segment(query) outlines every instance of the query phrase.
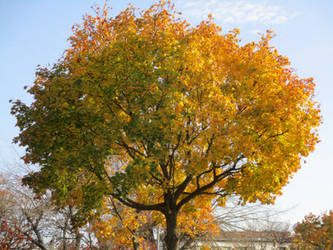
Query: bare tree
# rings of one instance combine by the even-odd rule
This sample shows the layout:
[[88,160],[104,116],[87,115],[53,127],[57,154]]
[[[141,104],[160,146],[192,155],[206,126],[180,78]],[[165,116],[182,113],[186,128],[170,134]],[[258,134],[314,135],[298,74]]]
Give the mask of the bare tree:
[[51,194],[47,193],[44,195],[36,197],[32,190],[25,186],[21,186],[20,176],[5,174],[6,178],[2,174],[0,181],[0,219],[1,225],[0,244],[3,238],[10,238],[7,236],[12,235],[12,241],[5,244],[9,244],[20,249],[30,249],[33,247],[45,250],[48,249],[73,249],[77,250],[82,249],[97,249],[97,240],[89,225],[79,227],[75,222],[75,218],[77,211],[74,206],[66,206],[59,209],[52,201]]
[[216,221],[220,228],[220,233],[214,237],[207,237],[207,235],[199,235],[194,239],[189,239],[184,245],[183,249],[188,249],[194,246],[206,245],[212,247],[218,247],[218,241],[221,240],[229,242],[233,242],[234,247],[260,247],[260,249],[266,249],[267,245],[270,244],[272,249],[279,249],[278,247],[290,239],[290,224],[281,221],[280,216],[290,210],[282,210],[274,209],[271,207],[259,204],[252,204],[242,205],[235,199],[231,199],[226,205],[225,207],[214,208],[214,210]]

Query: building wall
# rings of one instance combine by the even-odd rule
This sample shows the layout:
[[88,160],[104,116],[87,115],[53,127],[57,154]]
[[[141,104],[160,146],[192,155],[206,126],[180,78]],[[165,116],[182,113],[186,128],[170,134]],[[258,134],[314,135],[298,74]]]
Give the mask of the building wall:
[[247,242],[249,243],[241,242],[237,242],[215,241],[216,242],[206,243],[197,243],[197,245],[190,248],[188,249],[198,250],[202,249],[203,246],[208,246],[212,250],[290,250],[289,245],[288,243],[280,244],[275,244],[272,242]]

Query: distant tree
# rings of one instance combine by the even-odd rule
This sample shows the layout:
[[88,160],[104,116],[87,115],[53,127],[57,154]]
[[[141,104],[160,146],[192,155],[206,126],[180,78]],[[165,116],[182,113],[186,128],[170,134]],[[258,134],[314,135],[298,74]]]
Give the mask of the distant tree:
[[331,210],[327,213],[325,213],[320,216],[312,214],[305,216],[303,220],[295,225],[294,232],[295,230],[294,241],[299,248],[300,249],[305,249],[328,250],[333,250],[333,210]]
[[195,202],[217,201],[220,206],[224,206],[227,198],[233,195],[238,196],[243,203],[259,201],[271,204],[289,179],[300,167],[301,159],[313,151],[318,139],[316,128],[320,123],[319,107],[313,99],[315,85],[312,79],[301,79],[293,71],[287,58],[279,54],[269,43],[273,33],[269,32],[257,42],[241,44],[236,29],[224,35],[211,17],[194,28],[179,16],[170,2],[161,1],[148,9],[138,13],[135,8],[129,7],[114,18],[107,17],[107,8],[93,16],[86,16],[83,23],[74,27],[74,34],[70,38],[71,46],[54,67],[37,69],[35,84],[28,91],[35,99],[29,106],[18,100],[13,103],[12,112],[16,117],[20,133],[14,140],[26,149],[24,160],[28,163],[39,164],[42,169],[25,177],[23,181],[40,194],[50,190],[59,205],[75,201],[84,225],[93,211],[101,210],[104,199],[110,196],[132,209],[160,213],[166,230],[165,241],[168,250],[178,249],[180,212],[191,216],[194,210],[184,208],[189,204]]
[[32,191],[25,187],[20,188],[19,179],[15,177],[5,178],[3,176],[0,188],[1,196],[0,201],[2,213],[1,218],[5,226],[11,230],[14,230],[21,240],[20,241],[20,245],[15,247],[24,249],[25,245],[30,246],[35,246],[41,249],[47,249],[44,239],[48,232],[48,230],[42,233],[41,228],[47,223],[45,219],[48,218],[48,213],[51,206],[46,205],[45,199],[35,200],[33,199],[34,195]]
[[36,197],[32,190],[25,186],[21,185],[19,176],[8,176],[0,174],[0,249],[29,249],[33,248],[44,249],[50,249],[54,248],[66,250],[69,249],[95,249],[97,246],[97,240],[89,226],[82,227],[78,227],[75,222],[77,209],[68,205],[61,208],[56,207],[49,194],[46,194]]
[[31,240],[31,239],[21,232],[20,228],[15,227],[17,226],[10,225],[1,215],[0,220],[0,248],[1,250],[18,249],[31,249],[34,245]]

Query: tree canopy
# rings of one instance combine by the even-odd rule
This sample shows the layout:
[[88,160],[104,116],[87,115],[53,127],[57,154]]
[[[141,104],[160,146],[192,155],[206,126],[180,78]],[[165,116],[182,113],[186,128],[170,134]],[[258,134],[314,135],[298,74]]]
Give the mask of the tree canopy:
[[137,210],[157,211],[164,215],[167,230],[166,243],[169,249],[177,248],[177,217],[180,210],[199,196],[198,202],[209,202],[213,200],[223,206],[230,195],[237,195],[243,203],[259,201],[263,203],[272,203],[288,180],[300,167],[301,159],[313,151],[318,139],[316,128],[320,123],[320,110],[313,98],[315,85],[312,78],[302,79],[294,73],[287,57],[281,55],[269,43],[273,33],[269,31],[257,42],[241,43],[236,29],[224,34],[211,17],[192,28],[174,9],[172,4],[161,1],[139,12],[133,7],[128,8],[115,17],[108,17],[108,8],[98,9],[95,16],[86,15],[82,24],[73,26],[73,34],[69,39],[71,45],[62,58],[50,68],[38,68],[34,85],[27,90],[34,98],[33,103],[27,105],[18,100],[13,103],[12,113],[16,116],[20,134],[13,140],[26,148],[24,159],[27,163],[38,164],[41,169],[25,177],[24,181],[40,193],[51,190],[58,205],[74,203],[81,209],[82,223],[91,215],[91,211],[98,211],[107,197],[111,197],[124,205]]
[[294,229],[295,233],[294,238],[294,242],[302,249],[318,249],[329,250],[333,248],[333,210],[330,211],[319,216],[312,214],[312,213],[304,217],[303,221],[296,224]]

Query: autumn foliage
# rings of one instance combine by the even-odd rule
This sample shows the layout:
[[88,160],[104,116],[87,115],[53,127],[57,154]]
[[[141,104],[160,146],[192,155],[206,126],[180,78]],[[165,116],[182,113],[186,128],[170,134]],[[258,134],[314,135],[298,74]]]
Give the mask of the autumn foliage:
[[295,233],[294,237],[294,241],[299,249],[318,249],[329,250],[333,249],[333,212],[331,209],[330,211],[319,216],[312,214],[305,216],[302,222],[297,223],[294,229]]
[[211,17],[195,27],[190,26],[174,9],[172,4],[161,1],[148,9],[139,12],[133,7],[128,8],[115,17],[109,17],[107,8],[98,10],[96,16],[86,16],[82,24],[74,26],[69,48],[63,57],[52,68],[41,68],[37,70],[34,85],[27,91],[34,97],[34,103],[27,105],[18,100],[13,105],[12,112],[16,117],[20,133],[14,140],[27,149],[24,159],[27,163],[39,164],[42,169],[25,177],[24,181],[40,193],[50,189],[59,205],[73,202],[79,207],[83,224],[91,215],[91,211],[102,211],[103,204],[110,197],[125,206],[123,211],[149,211],[163,218],[162,222],[166,230],[165,242],[169,250],[177,248],[179,224],[189,229],[194,226],[185,219],[197,213],[210,214],[208,208],[213,200],[223,207],[229,195],[237,195],[243,203],[259,201],[263,203],[272,203],[288,180],[300,167],[301,159],[311,152],[318,141],[316,128],[320,123],[319,107],[313,99],[315,85],[312,78],[302,79],[293,72],[287,57],[281,55],[269,43],[272,37],[272,31],[262,36],[258,42],[240,43],[237,29],[224,34]]
[[[99,219],[95,221],[94,229],[100,241],[110,244],[114,247],[129,249],[133,247],[133,240],[135,239],[141,249],[155,249],[157,244],[156,237],[157,233],[163,236],[166,230],[165,225],[165,220],[161,213],[150,211],[139,212],[134,209],[123,205],[119,202],[111,198],[107,198],[103,203],[102,215]],[[213,215],[210,201],[203,202],[196,198],[193,202],[186,204],[183,210],[180,211],[178,219],[178,230],[182,245],[188,245],[199,239],[210,239],[217,235],[221,229],[216,218]]]

